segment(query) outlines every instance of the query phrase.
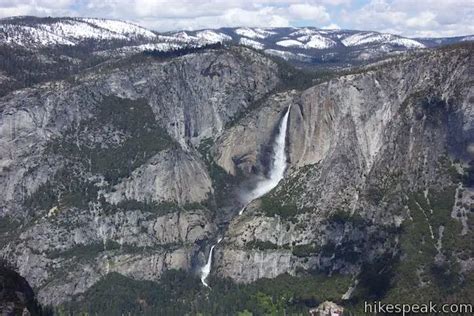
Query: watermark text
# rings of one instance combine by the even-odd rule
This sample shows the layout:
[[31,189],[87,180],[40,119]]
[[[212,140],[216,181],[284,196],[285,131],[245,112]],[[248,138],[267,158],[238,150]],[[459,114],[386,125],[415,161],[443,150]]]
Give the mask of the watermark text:
[[461,314],[472,315],[474,310],[473,305],[468,303],[448,304],[437,304],[432,302],[417,304],[386,303],[379,301],[372,302],[364,302],[364,312],[368,314],[399,314],[403,315],[416,314]]

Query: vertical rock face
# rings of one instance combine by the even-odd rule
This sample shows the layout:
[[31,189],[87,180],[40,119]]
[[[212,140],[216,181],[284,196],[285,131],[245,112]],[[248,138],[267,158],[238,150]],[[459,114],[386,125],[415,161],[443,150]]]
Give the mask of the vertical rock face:
[[[461,183],[454,192],[452,177],[467,168],[465,163],[474,159],[474,112],[471,75],[472,51],[462,47],[405,56],[391,62],[350,74],[301,90],[291,89],[276,63],[251,50],[233,47],[216,50],[206,50],[171,59],[129,57],[116,63],[111,61],[69,80],[46,84],[14,92],[0,99],[0,182],[4,190],[0,196],[2,223],[0,227],[0,255],[18,267],[19,271],[38,292],[41,303],[58,304],[84,292],[108,273],[117,272],[138,280],[157,280],[169,269],[195,270],[203,263],[211,245],[222,235],[224,240],[215,247],[211,274],[246,283],[287,273],[295,275],[303,270],[364,276],[364,268],[385,257],[395,258],[406,252],[407,232],[421,220],[433,233],[419,237],[416,230],[409,236],[423,247],[435,240],[439,255],[458,263],[468,272],[472,255],[466,250],[442,250],[457,240],[458,212],[462,212],[463,236],[471,236],[469,216],[460,204],[456,210],[436,197],[444,194],[449,202],[456,191],[458,201],[467,201],[472,194]],[[284,179],[268,194],[250,203],[242,216],[237,216],[238,210],[217,207],[233,198],[234,189],[253,182],[255,175],[268,173],[269,157],[282,115],[290,107],[285,144],[288,167]],[[445,243],[442,235],[454,238]]]
[[[190,150],[190,145],[195,145],[205,138],[215,139],[222,131],[225,124],[255,101],[274,88],[278,82],[276,75],[276,66],[269,60],[249,50],[239,49],[223,53],[219,51],[212,51],[180,57],[169,61],[150,60],[146,62],[108,68],[79,77],[74,85],[66,82],[48,83],[33,89],[25,89],[11,94],[2,100],[2,118],[0,122],[0,141],[2,176],[0,180],[5,189],[0,201],[3,212],[7,212],[22,199],[34,192],[40,184],[46,182],[61,162],[49,160],[45,162],[44,150],[49,142],[62,136],[66,131],[95,116],[94,109],[100,106],[105,96],[117,96],[122,99],[133,100],[143,99],[150,106],[157,121],[174,140],[186,151]],[[9,206],[8,201],[17,200]]]
[[170,269],[191,270],[194,253],[199,249],[198,243],[212,237],[216,230],[207,210],[198,209],[186,211],[182,210],[160,215],[157,211],[142,211],[138,205],[136,210],[128,211],[117,209],[111,214],[107,215],[99,208],[94,210],[64,209],[58,214],[51,217],[40,218],[32,227],[23,227],[15,238],[15,243],[8,243],[2,250],[4,256],[18,267],[19,271],[27,276],[30,283],[34,288],[39,289],[38,294],[42,302],[56,304],[76,294],[82,293],[107,273],[116,272],[141,280],[158,280],[163,271]]
[[[263,103],[260,108],[253,111],[248,115],[241,119],[239,123],[226,130],[223,134],[217,141],[213,149],[216,162],[229,173],[236,174],[237,169],[240,169],[247,173],[251,173],[253,167],[261,167],[260,163],[261,154],[270,151],[272,137],[278,127],[279,121],[284,110],[294,103],[297,92],[293,90],[285,93],[280,93],[269,96]],[[290,120],[292,119],[290,114]]]
[[[358,271],[361,262],[369,261],[383,253],[395,253],[398,241],[388,232],[410,216],[403,209],[409,194],[421,190],[441,190],[452,182],[438,162],[447,154],[468,162],[473,159],[470,147],[473,141],[472,98],[473,89],[469,79],[472,54],[462,50],[435,52],[357,74],[340,77],[298,93],[288,92],[268,100],[255,115],[250,116],[224,134],[217,144],[216,155],[218,163],[229,172],[252,170],[238,157],[255,157],[248,161],[258,161],[262,146],[269,140],[274,125],[268,123],[273,109],[279,110],[289,103],[294,104],[290,113],[288,147],[290,169],[283,183],[266,197],[250,206],[243,217],[231,222],[225,240],[216,250],[216,274],[242,282],[249,282],[287,272],[294,273],[300,268],[336,271],[350,273]],[[251,149],[234,141],[238,137],[257,140],[257,146]],[[338,258],[338,248],[346,252],[357,252],[352,258]],[[348,219],[340,219],[341,212],[348,214]]]
[[206,166],[198,159],[192,155],[179,149],[171,149],[159,153],[153,157],[145,164],[134,171],[129,178],[120,183],[114,187],[115,191],[110,193],[108,197],[109,201],[115,204],[123,200],[152,201],[162,202],[163,201],[175,201],[180,204],[205,201],[212,192],[212,184],[207,172]]
[[[296,119],[302,117],[302,124],[294,124],[299,127],[291,136],[295,140],[289,142],[297,146],[303,141],[303,146],[290,149],[293,161],[299,165],[311,164],[322,160],[328,155],[335,142],[347,139],[348,134],[354,134],[354,147],[360,150],[361,160],[365,167],[366,171],[370,170],[383,149],[387,144],[389,133],[398,132],[395,124],[399,124],[400,116],[407,101],[417,93],[429,92],[446,101],[452,101],[459,89],[464,86],[463,99],[458,101],[454,110],[465,112],[466,116],[472,116],[472,109],[467,106],[469,89],[464,84],[468,81],[469,73],[467,66],[471,61],[469,56],[452,56],[448,53],[441,53],[434,56],[426,56],[409,60],[394,66],[387,66],[382,70],[370,70],[362,74],[345,76],[306,90],[301,95],[301,102],[300,113],[295,114]],[[471,122],[467,121],[465,128],[472,129]]]

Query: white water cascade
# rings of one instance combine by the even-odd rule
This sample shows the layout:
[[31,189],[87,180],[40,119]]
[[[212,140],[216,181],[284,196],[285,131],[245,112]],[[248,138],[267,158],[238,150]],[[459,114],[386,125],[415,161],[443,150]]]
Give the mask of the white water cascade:
[[276,187],[280,181],[284,177],[284,173],[286,168],[286,155],[285,151],[286,135],[289,115],[291,108],[291,104],[281,120],[277,134],[274,142],[273,151],[273,155],[271,163],[269,176],[257,182],[256,187],[244,196],[244,207],[240,210],[239,215],[241,215],[249,203],[255,199],[259,198],[266,194]]
[[[289,114],[291,109],[291,104],[280,122],[277,135],[276,136],[273,147],[273,154],[271,162],[269,176],[258,181],[255,188],[246,194],[244,201],[244,206],[239,213],[240,216],[246,207],[251,201],[260,197],[271,191],[274,187],[275,188],[283,177],[286,167],[286,154],[285,152],[286,136]],[[217,243],[211,246],[208,259],[205,265],[201,269],[201,281],[206,287],[210,286],[205,282],[210,273],[212,265],[212,260],[214,248],[222,239],[221,237]]]
[[210,273],[212,264],[213,253],[215,246],[223,239],[221,238],[220,238],[217,243],[211,246],[207,262],[206,263],[201,269],[201,281],[206,287],[210,287],[209,286],[206,282],[206,280]]

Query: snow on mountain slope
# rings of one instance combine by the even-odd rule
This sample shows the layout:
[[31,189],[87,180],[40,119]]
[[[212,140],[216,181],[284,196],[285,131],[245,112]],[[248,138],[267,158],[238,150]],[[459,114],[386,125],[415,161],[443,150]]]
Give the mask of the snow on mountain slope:
[[291,36],[311,35],[319,33],[318,32],[318,30],[314,29],[306,28],[302,28],[289,34]]
[[28,26],[6,25],[0,25],[0,43],[5,43],[10,45],[29,46],[37,46],[60,45],[75,45],[75,43],[63,37],[49,32],[41,29],[35,28]]
[[421,48],[425,47],[423,44],[414,40],[397,36],[390,34],[385,33],[367,32],[360,32],[344,38],[341,42],[347,47],[364,45],[365,44],[384,43],[396,45],[404,46],[408,48]]
[[127,46],[122,47],[117,49],[100,51],[95,53],[96,55],[101,56],[123,56],[146,51],[164,51],[175,50],[183,47],[183,45],[178,43],[166,42],[159,43],[152,43],[139,45]]
[[298,41],[305,42],[310,40],[311,39],[311,35],[302,35],[304,36],[300,36],[296,38]]
[[233,39],[229,36],[225,34],[216,32],[209,30],[205,30],[197,33],[196,34],[197,39],[204,41],[207,43],[215,43],[227,41],[231,40]]
[[235,30],[235,33],[239,35],[254,39],[263,39],[269,37],[269,36],[277,34],[276,32],[269,31],[259,28],[239,28]]
[[141,52],[153,50],[160,51],[164,51],[175,50],[186,47],[198,47],[209,44],[220,43],[232,40],[230,36],[222,33],[209,30],[205,30],[197,32],[193,35],[183,31],[172,34],[164,35],[157,35],[153,42],[137,45],[124,46],[119,48],[100,51],[94,53],[100,56],[114,56],[119,55],[123,56]]
[[184,31],[182,31],[168,35],[169,38],[173,38],[181,42],[191,42],[197,39],[196,37],[190,35]]
[[304,44],[301,42],[296,40],[288,39],[286,40],[284,40],[276,42],[276,45],[284,47],[304,47]]
[[156,38],[156,34],[146,29],[131,23],[115,20],[79,18],[51,18],[32,22],[26,17],[16,20],[12,19],[0,20],[0,31],[1,29],[0,42],[22,46],[43,46],[66,45],[75,45],[82,41],[87,40],[151,40]]
[[425,45],[415,40],[410,39],[406,38],[396,38],[392,40],[388,43],[393,44],[403,46],[407,48],[424,48],[425,46]]
[[345,67],[413,49],[429,48],[458,42],[462,40],[472,40],[472,36],[434,39],[412,39],[390,34],[371,31],[333,30],[323,30],[313,27],[301,27],[266,28],[244,27],[171,32],[159,34],[129,22],[92,18],[57,18],[13,17],[0,19],[0,45],[20,46],[29,49],[66,45],[71,46],[85,44],[82,48],[90,49],[93,54],[108,56],[132,54],[148,50],[166,51],[187,47],[197,47],[216,43],[239,44],[290,60],[306,60],[315,65],[332,64],[336,67]]
[[88,18],[84,19],[79,19],[94,25],[100,28],[119,34],[129,37],[129,36],[142,37],[152,39],[156,37],[156,34],[144,28],[129,22],[126,22],[117,20],[95,19]]
[[104,29],[100,29],[87,23],[76,21],[65,21],[49,24],[41,24],[36,27],[49,33],[75,42],[87,39],[95,39],[99,40],[114,39],[127,39],[126,35],[118,34],[114,33]]
[[297,47],[307,49],[326,49],[337,45],[336,42],[331,39],[318,34],[314,35],[307,35],[299,37],[298,36],[298,40],[289,39],[276,42],[276,45],[286,47]]
[[260,43],[260,42],[243,37],[241,39],[240,37],[239,44],[242,45],[252,47],[252,48],[260,50],[264,48],[264,44]]
[[286,60],[295,60],[308,62],[312,59],[311,56],[305,54],[299,53],[293,53],[288,51],[284,51],[272,49],[266,49],[264,52],[269,55],[271,55],[279,57]]
[[346,47],[362,45],[364,44],[380,42],[390,40],[390,38],[387,33],[383,35],[383,34],[368,32],[370,33],[357,33],[349,36],[345,38],[341,41]]
[[224,33],[218,32],[211,30],[203,30],[197,32],[193,35],[194,32],[190,32],[182,31],[166,35],[166,37],[177,42],[198,45],[203,45],[207,44],[220,43],[232,40],[232,38]]
[[337,45],[336,42],[331,39],[318,34],[317,34],[310,36],[309,40],[305,45],[305,47],[310,48],[322,49],[326,49]]

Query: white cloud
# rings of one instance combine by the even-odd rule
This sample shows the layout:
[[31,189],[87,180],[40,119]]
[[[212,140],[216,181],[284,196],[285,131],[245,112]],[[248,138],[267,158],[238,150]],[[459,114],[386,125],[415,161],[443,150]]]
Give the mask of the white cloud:
[[330,20],[330,16],[327,11],[325,7],[321,5],[299,4],[293,4],[288,7],[288,11],[291,16],[296,19],[311,20],[319,22],[324,23],[328,22]]
[[19,15],[60,16],[83,16],[113,18],[128,20],[159,31],[211,28],[230,26],[282,26],[310,24],[314,26],[329,28],[340,27],[347,29],[371,30],[396,33],[407,36],[448,36],[474,34],[474,0],[366,0],[365,4],[352,0],[212,0],[205,1],[193,0],[91,0],[0,0],[0,17]]
[[51,15],[68,15],[74,13],[67,9],[74,3],[70,0],[16,0],[9,0],[7,1],[0,1],[0,17],[4,17],[22,15],[36,15],[40,16]]
[[372,0],[358,10],[349,11],[343,10],[341,16],[341,20],[345,28],[367,29],[379,31],[396,33],[406,36],[417,36],[424,37],[466,35],[474,33],[474,1],[470,0],[427,0],[423,1],[403,0],[394,0],[390,1],[382,0]]
[[427,11],[426,12],[422,12],[418,15],[410,18],[405,21],[405,24],[410,27],[414,29],[422,29],[430,27],[435,27],[439,24],[435,21],[436,16],[437,15],[431,12]]
[[212,16],[204,16],[187,18],[173,19],[175,18],[157,19],[151,18],[144,20],[143,19],[141,24],[154,29],[161,30],[193,29],[214,28],[225,26],[231,27],[242,26],[273,27],[285,27],[290,26],[289,20],[277,14],[273,8],[263,8],[258,10],[252,11],[240,9],[230,9],[225,11],[222,15]]
[[328,25],[322,27],[322,29],[331,30],[337,30],[342,28],[338,25],[334,23],[332,23]]

